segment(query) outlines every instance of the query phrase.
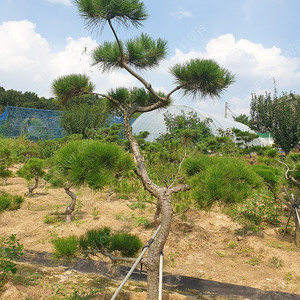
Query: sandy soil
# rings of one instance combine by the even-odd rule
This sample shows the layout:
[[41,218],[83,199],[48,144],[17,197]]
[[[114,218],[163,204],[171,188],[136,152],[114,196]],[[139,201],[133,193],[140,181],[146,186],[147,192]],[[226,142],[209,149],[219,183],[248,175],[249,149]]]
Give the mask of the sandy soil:
[[[187,214],[187,220],[183,221],[178,217],[174,218],[171,232],[165,248],[165,271],[171,273],[254,287],[265,290],[270,290],[300,294],[300,250],[293,245],[291,236],[283,237],[277,233],[277,228],[269,228],[258,234],[249,234],[243,237],[235,235],[235,230],[239,228],[238,224],[229,217],[217,211],[205,212],[191,209]],[[113,199],[107,202],[105,194],[91,192],[89,189],[85,188],[75,191],[82,206],[81,210],[75,214],[75,219],[69,225],[62,222],[53,224],[45,224],[44,219],[46,215],[57,210],[62,212],[69,203],[69,199],[62,189],[56,189],[45,187],[38,187],[33,197],[26,197],[21,209],[14,211],[6,211],[0,215],[0,236],[6,236],[15,233],[26,249],[53,252],[53,247],[50,241],[52,236],[81,235],[88,229],[107,226],[115,230],[119,230],[136,234],[146,243],[153,233],[153,228],[146,228],[137,225],[138,218],[143,216],[152,221],[154,208],[149,205],[142,212],[138,209],[132,210],[129,206],[135,199],[129,200]],[[0,190],[24,196],[27,190],[26,180],[16,177],[9,179],[7,186],[0,186]]]

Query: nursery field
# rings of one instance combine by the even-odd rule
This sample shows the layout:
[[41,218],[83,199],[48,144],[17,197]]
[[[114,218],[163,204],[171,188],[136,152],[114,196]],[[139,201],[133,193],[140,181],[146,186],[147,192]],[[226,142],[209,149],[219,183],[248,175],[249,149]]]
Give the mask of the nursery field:
[[[239,230],[240,226],[218,208],[213,208],[209,213],[192,208],[185,213],[185,218],[177,216],[173,219],[171,231],[164,250],[165,264],[164,271],[176,275],[182,275],[247,286],[268,290],[300,294],[300,250],[293,243],[293,235],[288,235],[284,237],[279,233],[279,227],[267,227],[257,233],[247,232],[242,235]],[[69,202],[69,198],[62,190],[40,185],[32,197],[25,196],[25,201],[19,210],[1,212],[0,218],[0,235],[7,237],[14,233],[26,250],[54,252],[51,240],[56,237],[72,235],[79,236],[90,229],[108,226],[115,231],[120,231],[138,235],[145,244],[153,233],[154,229],[151,225],[155,207],[148,202],[142,208],[134,205],[136,199],[119,199],[113,193],[108,199],[106,193],[94,192],[87,188],[82,188],[76,192],[78,199],[72,222],[68,224],[63,221],[53,221],[51,213],[64,211]],[[65,296],[72,291],[88,287],[101,288],[99,299],[110,299],[105,297],[116,289],[118,282],[110,282],[104,278],[93,275],[81,274],[62,267],[54,268],[39,266],[30,266],[22,263],[21,272],[26,279],[13,279],[2,288],[2,299],[74,299]],[[8,185],[0,187],[1,191],[24,196],[27,190],[27,183],[23,178],[13,177],[8,180]],[[145,285],[135,282],[127,285],[125,290],[136,288],[141,292],[127,299],[143,299],[145,295]],[[178,295],[174,295],[168,299],[191,299]],[[104,257],[100,255],[92,259],[110,261]]]

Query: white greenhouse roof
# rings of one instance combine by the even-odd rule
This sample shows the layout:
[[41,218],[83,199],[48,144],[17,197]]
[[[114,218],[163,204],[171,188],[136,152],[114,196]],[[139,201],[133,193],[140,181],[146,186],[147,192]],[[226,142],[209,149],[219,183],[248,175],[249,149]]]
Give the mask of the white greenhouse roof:
[[218,129],[225,130],[234,128],[239,129],[242,131],[254,132],[247,126],[241,123],[215,115],[202,112],[197,109],[183,105],[173,105],[166,108],[160,109],[153,111],[144,113],[137,118],[132,125],[133,134],[139,134],[140,132],[147,131],[150,133],[146,140],[151,142],[158,138],[161,134],[165,134],[167,131],[166,126],[164,120],[164,114],[167,112],[173,115],[182,115],[182,113],[187,114],[191,112],[196,113],[198,117],[201,121],[205,121],[208,118],[212,120],[209,124],[210,129],[215,136],[219,136]]

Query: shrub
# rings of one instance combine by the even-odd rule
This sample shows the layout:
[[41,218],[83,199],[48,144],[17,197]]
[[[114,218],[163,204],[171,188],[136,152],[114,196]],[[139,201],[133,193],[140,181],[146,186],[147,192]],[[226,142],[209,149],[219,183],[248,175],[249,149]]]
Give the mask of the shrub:
[[77,237],[73,236],[71,236],[67,237],[57,238],[52,241],[53,245],[54,245],[55,251],[54,255],[57,257],[62,257],[69,258],[74,257],[76,252],[77,252],[78,246],[78,241]]
[[111,241],[110,250],[113,251],[119,251],[123,257],[135,257],[138,252],[139,252],[143,245],[141,241],[137,236],[129,234],[123,233],[120,233],[116,234],[111,237]]
[[22,196],[12,195],[4,192],[0,194],[0,212],[4,211],[6,209],[11,210],[15,210],[20,208],[21,204],[24,200],[24,199]]
[[300,153],[293,153],[295,154],[290,154],[289,157],[295,162],[300,162]]
[[15,234],[13,234],[7,238],[1,238],[0,241],[0,278],[1,281],[5,280],[9,274],[10,273],[14,275],[17,271],[17,265],[13,261],[24,255],[23,251],[23,246],[21,245],[17,239]]
[[86,242],[84,242],[89,248],[100,251],[103,250],[107,249],[107,248],[109,245],[110,244],[111,232],[110,228],[106,227],[102,228],[104,229],[94,229],[87,231],[86,235],[85,233]]
[[274,158],[278,155],[278,151],[275,149],[269,149],[265,151],[265,155],[270,158]]
[[1,212],[8,208],[11,202],[11,200],[9,194],[5,194],[7,193],[3,194],[0,197],[0,212]]
[[190,184],[192,188],[192,194],[201,208],[208,208],[213,205],[214,202],[219,201],[226,204],[231,204],[241,202],[246,199],[252,194],[253,190],[259,186],[261,182],[261,180],[251,168],[251,166],[247,165],[242,161],[234,158],[218,157],[201,157],[197,159],[187,159],[184,166],[185,172],[189,175],[196,174],[190,179]]

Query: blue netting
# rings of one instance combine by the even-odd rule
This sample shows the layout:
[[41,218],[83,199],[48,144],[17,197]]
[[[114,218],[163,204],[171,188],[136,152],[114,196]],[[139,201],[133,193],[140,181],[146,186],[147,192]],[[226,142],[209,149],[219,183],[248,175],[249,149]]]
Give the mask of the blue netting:
[[3,114],[0,115],[0,133],[5,137],[17,137],[21,135],[26,135],[30,139],[34,140],[43,139],[49,139],[60,138],[64,136],[64,131],[59,123],[62,112],[59,111],[17,107],[7,106]]

